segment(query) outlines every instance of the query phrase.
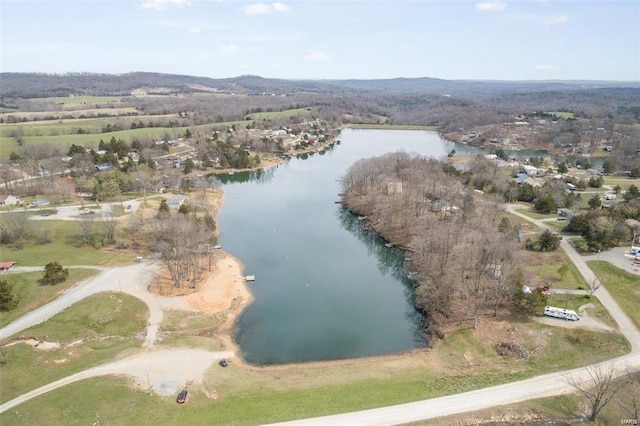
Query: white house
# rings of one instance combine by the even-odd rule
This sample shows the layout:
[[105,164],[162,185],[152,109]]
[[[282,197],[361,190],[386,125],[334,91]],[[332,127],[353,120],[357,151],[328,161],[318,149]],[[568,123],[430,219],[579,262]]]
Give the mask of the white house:
[[167,200],[167,204],[170,208],[177,209],[184,204],[185,198],[185,196],[180,194],[175,194],[177,195],[173,195],[168,199]]
[[20,201],[19,197],[11,195],[0,195],[0,206],[20,205]]
[[524,165],[523,168],[524,171],[527,175],[532,176],[537,175],[538,171],[539,170],[535,167],[530,165]]

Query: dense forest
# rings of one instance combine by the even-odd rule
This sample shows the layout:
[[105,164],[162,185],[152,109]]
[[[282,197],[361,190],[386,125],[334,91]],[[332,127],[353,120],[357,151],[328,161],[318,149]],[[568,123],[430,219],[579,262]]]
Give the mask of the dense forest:
[[[544,306],[544,296],[534,292],[536,297],[522,297],[526,266],[522,259],[524,250],[552,251],[558,248],[558,237],[546,231],[537,239],[523,241],[519,226],[500,206],[506,201],[534,202],[535,209],[542,213],[554,212],[561,207],[572,207],[579,195],[566,190],[568,180],[548,179],[543,186],[534,187],[525,183],[517,185],[508,170],[480,156],[461,168],[453,159],[437,160],[397,151],[380,157],[359,160],[351,166],[341,180],[344,204],[353,213],[366,220],[373,230],[395,245],[408,250],[408,272],[415,282],[416,307],[426,315],[429,335],[442,337],[447,332],[460,327],[476,326],[479,316],[496,315],[502,310],[540,314],[539,310]],[[600,209],[599,203],[586,212],[575,214],[568,223],[566,231],[579,234],[584,238],[574,243],[578,251],[595,252],[628,243],[640,230],[640,192],[634,184],[621,197],[621,201],[606,209]],[[527,275],[526,284],[536,288],[542,283]],[[593,177],[586,185],[596,186],[602,182]]]

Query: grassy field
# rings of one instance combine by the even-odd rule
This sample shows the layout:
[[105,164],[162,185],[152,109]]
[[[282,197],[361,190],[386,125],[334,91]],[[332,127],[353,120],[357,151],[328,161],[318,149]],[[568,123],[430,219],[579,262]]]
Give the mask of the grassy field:
[[640,178],[632,178],[612,176],[605,176],[604,181],[604,185],[612,186],[612,188],[618,185],[624,190],[628,189],[628,187],[632,184],[640,188]]
[[132,123],[137,123],[141,121],[146,124],[151,120],[165,119],[179,116],[176,114],[168,114],[166,115],[141,115],[120,117],[116,119],[112,117],[77,119],[71,119],[40,121],[21,124],[0,124],[0,136],[8,137],[19,128],[24,136],[42,136],[71,135],[78,134],[78,128],[97,136],[101,136],[104,140],[111,133],[101,133],[103,128],[110,124],[113,125],[116,121],[122,126],[129,128]]
[[281,111],[265,112],[247,114],[245,118],[248,120],[255,120],[259,121],[293,117],[299,116],[308,118],[314,115],[315,109],[308,108],[296,108],[298,109],[293,109]]
[[67,107],[75,107],[79,105],[99,106],[104,106],[104,104],[121,104],[122,96],[83,96],[52,97],[46,98],[38,98],[30,99],[31,102],[38,103],[42,103],[43,105],[54,104],[64,105]]
[[[629,348],[619,335],[578,330],[563,330],[535,323],[526,325],[516,322],[514,329],[516,333],[522,332],[525,345],[535,345],[535,340],[543,340],[547,348],[554,348],[527,360],[513,359],[497,356],[492,341],[479,342],[474,332],[467,330],[452,334],[431,354],[419,353],[405,357],[360,362],[327,364],[320,368],[305,365],[268,368],[246,368],[232,364],[224,370],[215,365],[205,379],[203,386],[211,396],[214,392],[219,399],[209,399],[203,390],[196,387],[190,390],[188,403],[180,407],[173,397],[150,396],[141,391],[128,388],[122,379],[103,378],[86,380],[49,393],[17,407],[18,415],[13,411],[0,415],[1,424],[36,424],[47,419],[44,413],[55,413],[57,424],[84,424],[98,413],[103,421],[118,424],[140,423],[145,424],[259,424],[383,406],[461,392],[516,380],[625,353]],[[447,360],[450,369],[435,368],[441,360]],[[68,404],[70,399],[78,403]]]
[[[59,149],[62,154],[66,153],[72,144],[97,149],[101,139],[107,142],[113,137],[124,140],[125,142],[130,143],[137,138],[149,138],[155,140],[160,140],[167,136],[172,139],[183,137],[187,129],[204,134],[209,134],[213,128],[224,129],[233,126],[246,126],[253,121],[235,121],[231,122],[217,123],[199,125],[190,127],[159,127],[132,129],[106,133],[90,134],[65,134],[33,136],[24,136],[24,145],[51,145]],[[11,153],[18,150],[17,142],[15,138],[7,136],[0,136],[0,162],[7,161]],[[47,126],[42,128],[47,131]],[[71,126],[77,130],[77,126]]]
[[[567,424],[586,424],[580,420],[585,413],[585,409],[577,395],[562,395],[532,400],[516,404],[495,407],[485,410],[419,422],[410,423],[415,426],[448,426],[454,424],[484,424],[492,421],[496,424],[554,424],[548,422],[567,422]],[[612,402],[606,405],[596,419],[595,425],[621,425],[621,419],[633,419],[633,400],[640,398],[640,372],[631,376],[636,383],[630,386],[628,377],[621,377],[614,381],[614,387],[621,389],[616,394]]]
[[[525,269],[529,275],[537,276],[538,280],[547,285],[553,289],[576,289],[585,284],[577,269],[562,250],[558,250],[553,252],[525,252]],[[558,270],[565,263],[568,267],[567,272],[561,277]]]
[[635,324],[640,329],[640,309],[637,308],[640,306],[640,277],[627,272],[604,261],[588,261],[587,263],[597,276],[599,281],[603,283],[607,290],[615,299],[620,306]]
[[539,213],[535,211],[533,207],[529,208],[516,209],[516,211],[529,217],[535,219],[544,219],[555,218],[557,217],[557,213],[555,212],[547,214]]
[[9,274],[2,277],[13,284],[13,290],[19,297],[19,303],[17,307],[10,311],[0,311],[0,327],[4,327],[12,321],[29,312],[53,300],[62,292],[81,281],[95,275],[99,271],[92,269],[74,269],[69,269],[69,276],[66,281],[55,285],[41,285],[37,282],[42,278],[43,272],[34,272],[19,274]]
[[89,247],[77,247],[73,245],[73,235],[78,232],[78,225],[71,221],[53,221],[40,222],[35,226],[45,228],[51,233],[52,242],[48,244],[31,244],[22,249],[17,249],[9,247],[2,247],[2,257],[8,261],[17,262],[18,266],[43,266],[55,259],[64,265],[113,265],[131,263],[132,253],[117,251],[100,250]]
[[5,347],[4,362],[0,363],[0,374],[2,378],[2,385],[0,389],[0,400],[4,402],[30,390],[98,364],[112,360],[124,354],[131,354],[132,350],[140,347],[141,341],[135,338],[136,334],[142,333],[145,328],[148,311],[144,303],[128,295],[112,293],[105,293],[91,296],[65,310],[48,321],[21,332],[23,336],[49,342],[57,342],[63,345],[56,349],[41,350],[24,343]]

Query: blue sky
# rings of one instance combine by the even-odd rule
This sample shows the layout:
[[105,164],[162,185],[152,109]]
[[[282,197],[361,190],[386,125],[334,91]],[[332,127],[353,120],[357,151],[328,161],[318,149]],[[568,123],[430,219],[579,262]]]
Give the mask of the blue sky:
[[640,0],[521,0],[517,1],[423,0],[315,0],[272,2],[253,2],[226,0],[0,0],[0,70],[4,72],[37,72],[54,73],[77,72],[122,73],[134,71],[147,71],[221,78],[250,74],[273,78],[300,79],[363,79],[409,77],[429,77],[449,79],[530,80],[640,80]]

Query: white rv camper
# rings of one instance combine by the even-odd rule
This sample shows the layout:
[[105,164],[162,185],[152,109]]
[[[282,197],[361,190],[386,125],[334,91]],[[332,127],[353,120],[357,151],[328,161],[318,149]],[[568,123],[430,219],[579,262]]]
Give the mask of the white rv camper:
[[579,320],[579,318],[575,311],[556,307],[546,306],[544,310],[544,315],[557,318],[568,320],[575,321]]

